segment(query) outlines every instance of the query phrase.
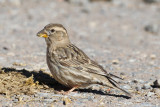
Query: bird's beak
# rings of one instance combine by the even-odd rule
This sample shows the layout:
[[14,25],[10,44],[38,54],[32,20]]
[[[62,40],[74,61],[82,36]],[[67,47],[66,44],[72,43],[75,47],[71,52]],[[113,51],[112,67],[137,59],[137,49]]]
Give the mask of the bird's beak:
[[44,30],[41,31],[37,33],[37,36],[40,37],[48,38],[48,34],[44,32]]

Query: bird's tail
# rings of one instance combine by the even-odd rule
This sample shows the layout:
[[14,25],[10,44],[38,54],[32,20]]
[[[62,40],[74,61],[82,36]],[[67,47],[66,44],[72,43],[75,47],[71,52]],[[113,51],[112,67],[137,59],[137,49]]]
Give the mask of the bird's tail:
[[113,79],[111,77],[107,76],[108,81],[113,85],[113,88],[116,88],[124,92],[127,96],[132,97],[132,95],[128,92],[125,90],[121,88],[120,87],[117,82]]
[[108,73],[109,78],[110,77],[114,77],[122,80],[124,79],[122,78],[110,73]]

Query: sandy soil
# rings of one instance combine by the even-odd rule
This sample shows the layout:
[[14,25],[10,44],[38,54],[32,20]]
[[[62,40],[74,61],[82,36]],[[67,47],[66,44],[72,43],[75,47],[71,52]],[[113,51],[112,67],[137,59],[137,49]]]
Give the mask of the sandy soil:
[[[93,2],[86,0],[82,1],[78,0],[15,0],[0,0],[0,69],[0,106],[22,106],[26,107],[39,106],[41,107],[46,106],[85,106],[107,106],[115,107],[119,106],[126,107],[160,107],[160,88],[158,88],[160,83],[160,36],[160,0],[153,0],[155,3],[147,3],[142,0],[115,0],[109,1]],[[74,44],[84,51],[89,57],[98,62],[108,71],[124,78],[124,81],[120,81],[122,87],[132,93],[133,97],[129,98],[119,91],[116,90],[112,90],[108,93],[104,91],[106,87],[95,85],[89,89],[81,90],[77,90],[67,95],[57,94],[61,90],[65,90],[66,88],[57,83],[51,76],[45,61],[46,47],[45,41],[41,38],[36,37],[36,33],[49,23],[59,23],[64,25],[68,31],[72,43]],[[157,85],[153,82],[157,80]]]

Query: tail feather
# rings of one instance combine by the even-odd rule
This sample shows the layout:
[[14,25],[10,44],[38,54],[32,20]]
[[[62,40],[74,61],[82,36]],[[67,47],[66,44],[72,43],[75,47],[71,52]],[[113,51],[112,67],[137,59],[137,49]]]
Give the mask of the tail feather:
[[113,74],[109,73],[108,75],[111,77],[114,77],[122,80],[124,79]]
[[110,77],[108,76],[107,78],[110,83],[116,88],[124,92],[127,96],[131,97],[132,95],[128,92],[125,90],[121,88],[120,87],[116,81]]
[[118,83],[118,82],[111,78],[110,75],[106,75],[108,76],[104,76],[108,79],[108,78],[113,81],[113,83],[119,84]]

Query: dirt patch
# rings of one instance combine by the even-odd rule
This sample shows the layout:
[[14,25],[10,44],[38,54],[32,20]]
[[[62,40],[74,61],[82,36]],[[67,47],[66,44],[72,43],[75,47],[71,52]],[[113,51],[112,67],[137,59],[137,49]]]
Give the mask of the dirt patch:
[[17,70],[13,68],[3,68],[1,69],[0,70],[0,87],[1,85],[0,92],[2,94],[4,94],[8,96],[17,95],[23,95],[21,94],[29,95],[33,94],[37,92],[38,92],[43,89],[44,90],[50,90],[54,91],[55,90],[51,87],[55,85],[56,81],[52,78],[50,74],[44,73],[42,71],[36,72],[34,71],[30,72],[24,69],[22,70]]

